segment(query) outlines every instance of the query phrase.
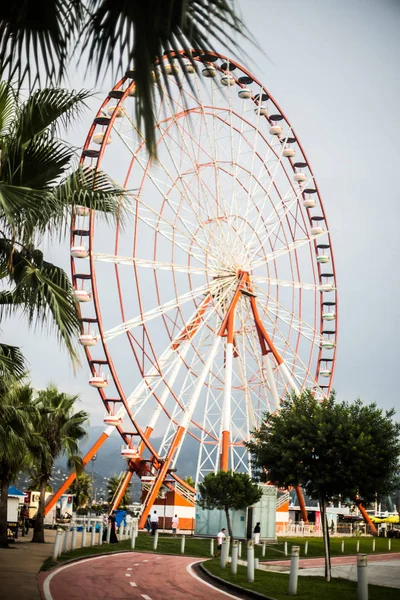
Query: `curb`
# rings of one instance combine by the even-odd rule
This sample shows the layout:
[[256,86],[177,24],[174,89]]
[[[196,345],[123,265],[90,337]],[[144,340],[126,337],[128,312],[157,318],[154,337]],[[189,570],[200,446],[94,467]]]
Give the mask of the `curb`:
[[238,585],[228,581],[213,574],[208,571],[204,565],[204,562],[198,564],[199,568],[210,578],[231,589],[245,594],[258,600],[276,600],[275,598],[268,596],[247,588],[244,588]]

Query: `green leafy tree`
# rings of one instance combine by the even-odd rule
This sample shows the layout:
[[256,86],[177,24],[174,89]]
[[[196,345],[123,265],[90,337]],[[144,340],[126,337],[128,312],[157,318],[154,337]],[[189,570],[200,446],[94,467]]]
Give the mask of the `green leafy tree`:
[[156,58],[165,52],[183,48],[189,53],[190,49],[201,51],[213,49],[213,40],[235,51],[238,43],[232,36],[244,30],[242,22],[235,10],[235,0],[175,0],[139,2],[134,0],[122,3],[105,0],[45,0],[40,7],[40,18],[38,18],[38,6],[31,0],[21,0],[17,3],[3,3],[0,18],[0,66],[5,77],[17,80],[20,86],[26,81],[32,86],[41,82],[40,73],[47,84],[60,82],[66,74],[67,63],[74,57],[82,58],[82,53],[89,68],[93,66],[99,80],[110,68],[114,77],[121,75],[129,66],[135,68],[135,78],[137,85],[136,114],[139,126],[143,121],[146,140],[150,150],[155,153],[155,145],[153,105],[154,85],[151,72]]
[[198,485],[198,490],[200,494],[200,498],[197,502],[202,508],[224,510],[226,517],[229,535],[232,539],[233,537],[229,510],[243,510],[259,501],[262,496],[262,491],[258,485],[252,481],[248,474],[229,471],[219,471],[217,474],[211,473],[204,478],[203,482]]
[[[80,328],[77,305],[69,278],[61,268],[46,260],[38,245],[45,235],[62,237],[66,233],[73,204],[79,204],[114,215],[118,212],[120,193],[101,172],[95,175],[91,169],[80,167],[71,172],[71,166],[76,150],[60,139],[61,126],[67,126],[78,117],[89,94],[85,91],[73,92],[57,89],[46,89],[35,92],[26,101],[21,103],[15,90],[5,82],[0,82],[0,277],[2,284],[0,296],[3,317],[15,313],[24,316],[30,325],[51,326],[72,357],[76,358],[76,341]],[[17,348],[2,343],[0,347],[0,375],[11,370],[17,375],[22,375],[24,365],[21,353]]]
[[[115,474],[107,481],[107,499],[109,504],[111,504],[116,496],[119,487],[124,475],[124,472],[120,475]],[[132,483],[130,483],[127,488],[121,500],[120,505],[121,507],[125,507],[131,504],[131,499],[130,492]]]
[[56,459],[63,455],[67,456],[69,467],[81,468],[81,461],[78,455],[79,442],[86,436],[85,426],[89,415],[84,411],[74,412],[78,397],[60,392],[55,386],[51,385],[44,390],[40,390],[34,402],[38,415],[34,423],[35,429],[46,442],[35,454],[36,469],[39,479],[39,490],[40,494],[39,505],[34,527],[33,542],[44,542],[44,529],[43,529],[46,487],[51,477]]
[[299,395],[293,394],[282,401],[280,410],[272,414],[267,412],[260,428],[253,432],[253,440],[247,444],[254,458],[255,467],[265,472],[266,477],[281,487],[301,485],[309,497],[319,501],[325,552],[325,575],[328,581],[331,576],[329,538],[326,510],[328,501],[339,497],[354,498],[358,496],[364,501],[370,501],[378,495],[386,495],[396,488],[400,463],[400,424],[393,422],[394,411],[384,411],[373,404],[365,407],[359,399],[352,403],[336,402],[334,394],[321,402],[315,398],[310,390],[305,390]]
[[83,472],[78,474],[75,480],[71,485],[67,493],[74,495],[74,504],[76,510],[86,505],[91,495],[92,488],[91,483],[91,477]]
[[32,424],[33,419],[36,415],[36,410],[33,404],[33,392],[31,387],[20,380],[13,380],[9,378],[0,382],[0,547],[7,547],[7,511],[8,489],[23,469],[29,466],[31,453],[41,442],[41,438],[34,432]]

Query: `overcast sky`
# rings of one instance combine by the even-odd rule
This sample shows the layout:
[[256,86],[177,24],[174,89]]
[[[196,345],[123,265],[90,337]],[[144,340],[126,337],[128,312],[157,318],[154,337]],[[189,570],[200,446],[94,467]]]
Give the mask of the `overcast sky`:
[[[245,22],[260,50],[247,43],[241,43],[249,58],[239,50],[236,58],[260,79],[279,103],[296,131],[312,166],[322,197],[328,221],[336,264],[340,316],[337,361],[334,385],[340,399],[352,400],[358,396],[366,403],[374,401],[384,408],[399,407],[397,370],[399,361],[400,313],[397,303],[399,296],[398,242],[400,162],[400,121],[398,114],[400,91],[399,65],[400,61],[400,3],[394,0],[243,0],[240,4]],[[21,345],[30,365],[33,384],[41,388],[52,379],[64,392],[80,393],[93,425],[102,423],[103,410],[99,395],[87,385],[89,373],[83,356],[83,366],[75,375],[66,356],[51,337],[27,331],[25,324],[14,321],[3,326],[3,338],[6,342]],[[71,134],[71,140],[78,145],[82,145],[101,98],[105,97],[110,85],[107,81],[91,103],[91,109]],[[48,257],[69,270],[69,244],[48,250]],[[72,82],[74,88],[86,87],[91,83],[78,75]]]

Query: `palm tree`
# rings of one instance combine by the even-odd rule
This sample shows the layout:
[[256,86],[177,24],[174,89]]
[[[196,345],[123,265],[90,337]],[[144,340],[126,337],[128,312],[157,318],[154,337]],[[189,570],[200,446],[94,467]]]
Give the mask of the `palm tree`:
[[38,412],[38,417],[35,423],[36,430],[40,433],[45,442],[36,453],[36,470],[39,476],[39,490],[40,494],[39,505],[34,527],[33,542],[44,542],[44,532],[43,528],[46,486],[50,479],[56,459],[63,455],[67,455],[69,467],[73,466],[77,468],[81,464],[78,454],[78,443],[85,437],[86,433],[84,426],[87,422],[88,414],[84,411],[74,412],[78,396],[69,395],[61,392],[53,385],[49,385],[46,389],[39,392],[34,404]]
[[[29,324],[52,325],[59,339],[66,347],[72,357],[76,359],[75,339],[81,329],[75,297],[68,277],[62,269],[46,260],[38,245],[45,234],[61,236],[67,232],[66,228],[73,204],[85,205],[112,215],[117,215],[120,190],[116,189],[101,172],[94,174],[92,170],[79,167],[70,173],[70,165],[76,151],[57,137],[61,125],[66,126],[79,115],[88,95],[86,91],[74,92],[58,89],[46,89],[35,92],[22,104],[14,89],[4,81],[0,83],[0,275],[3,286],[0,296],[0,304],[5,316],[18,311],[25,316]],[[23,359],[17,348],[0,344],[0,376],[10,368],[20,374],[23,369]]]
[[167,0],[163,2],[139,2],[135,0],[119,3],[102,0],[48,0],[41,4],[40,20],[37,15],[37,5],[31,0],[22,0],[18,3],[6,3],[1,11],[0,32],[0,68],[9,79],[17,78],[19,85],[27,80],[31,86],[41,82],[41,72],[46,82],[59,83],[66,74],[67,64],[72,55],[78,58],[85,54],[85,61],[88,67],[94,67],[98,79],[111,69],[114,77],[129,66],[136,69],[137,94],[136,115],[139,127],[144,122],[144,132],[150,152],[155,153],[154,120],[152,105],[154,89],[151,73],[156,58],[167,51],[183,48],[190,58],[192,49],[198,52],[214,49],[212,39],[235,53],[237,44],[233,36],[246,31],[241,19],[237,14],[235,0]]
[[[115,473],[108,481],[107,486],[108,502],[111,506],[116,495],[124,473],[119,476]],[[121,500],[120,505],[121,507],[125,507],[131,504],[130,488],[132,484],[129,484]]]
[[29,459],[32,451],[36,451],[38,446],[41,442],[41,438],[34,432],[32,424],[36,414],[36,410],[33,403],[33,391],[29,384],[24,384],[21,380],[9,379],[0,381],[0,547],[7,547],[7,510],[8,488],[22,470],[29,465]]
[[75,480],[71,485],[68,491],[71,495],[74,495],[74,505],[76,510],[86,505],[90,497],[92,489],[91,480],[90,476],[83,472],[78,474]]
[[188,475],[189,476],[184,477],[184,481],[193,488],[195,488],[195,481],[192,476]]

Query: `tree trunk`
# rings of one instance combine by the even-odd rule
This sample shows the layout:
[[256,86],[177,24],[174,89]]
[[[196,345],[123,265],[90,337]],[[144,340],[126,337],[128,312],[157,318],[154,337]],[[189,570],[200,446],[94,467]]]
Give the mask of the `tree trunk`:
[[225,511],[228,531],[230,538],[232,544],[233,538],[231,523],[229,512],[229,509],[225,508]]
[[325,567],[325,577],[328,582],[331,580],[331,568],[330,551],[330,547],[328,527],[326,515],[326,498],[320,495],[319,502],[321,514],[321,524],[323,536],[324,545]]
[[46,487],[47,481],[45,480],[40,482],[40,491],[39,504],[37,513],[35,521],[33,537],[31,542],[40,543],[45,543],[44,534],[44,519],[45,497]]
[[0,547],[4,548],[8,548],[7,527],[7,515],[8,499],[8,495],[9,479],[3,478],[0,483],[0,543]]

